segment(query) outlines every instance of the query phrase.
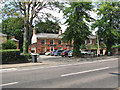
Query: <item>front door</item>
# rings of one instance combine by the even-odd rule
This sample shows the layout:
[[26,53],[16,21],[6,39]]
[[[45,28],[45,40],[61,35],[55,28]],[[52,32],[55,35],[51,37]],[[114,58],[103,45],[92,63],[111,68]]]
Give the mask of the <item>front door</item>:
[[54,51],[54,47],[50,47],[50,51]]

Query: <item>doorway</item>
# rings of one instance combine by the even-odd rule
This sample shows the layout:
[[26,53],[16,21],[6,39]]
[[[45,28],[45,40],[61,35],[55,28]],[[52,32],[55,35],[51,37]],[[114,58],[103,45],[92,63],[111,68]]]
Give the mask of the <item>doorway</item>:
[[50,51],[54,51],[54,47],[50,47]]

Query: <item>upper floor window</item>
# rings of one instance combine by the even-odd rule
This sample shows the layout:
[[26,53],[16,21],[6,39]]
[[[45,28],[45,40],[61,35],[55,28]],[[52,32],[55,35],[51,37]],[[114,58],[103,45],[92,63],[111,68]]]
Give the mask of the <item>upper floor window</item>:
[[61,45],[61,40],[58,40],[58,44]]
[[52,40],[50,40],[50,44],[54,44],[54,41]]
[[92,44],[92,40],[89,40],[89,43]]
[[87,44],[87,40],[85,40],[85,44]]
[[45,40],[41,40],[41,45],[45,45]]

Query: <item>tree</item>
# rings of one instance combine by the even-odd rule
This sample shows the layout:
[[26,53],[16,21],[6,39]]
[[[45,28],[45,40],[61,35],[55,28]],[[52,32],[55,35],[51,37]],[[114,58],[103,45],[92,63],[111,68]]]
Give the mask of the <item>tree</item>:
[[35,23],[38,23],[36,25],[37,29],[37,33],[56,33],[56,35],[59,31],[60,25],[59,27],[58,22],[54,22],[49,20],[50,19],[46,19],[46,21],[45,22],[41,21]]
[[[31,26],[33,25],[33,21],[35,18],[44,19],[42,18],[46,16],[47,17],[51,15],[49,14],[41,11],[46,8],[47,9],[53,10],[57,5],[58,7],[58,2],[52,2],[44,1],[44,0],[40,2],[39,2],[35,0],[36,1],[31,1],[31,0],[27,2],[17,2],[14,0],[14,2],[10,2],[5,4],[3,10],[2,8],[3,12],[3,15],[9,16],[11,17],[12,16],[16,17],[14,16],[18,16],[22,15],[24,18],[24,38],[23,49],[23,53],[27,53],[28,51],[28,45],[30,44],[31,38]],[[43,17],[38,16],[40,15]]]
[[79,56],[81,55],[80,50],[80,46],[85,43],[84,42],[87,38],[88,40],[87,36],[90,35],[91,31],[90,33],[89,28],[87,22],[89,22],[93,20],[88,13],[91,9],[92,11],[93,6],[92,6],[91,2],[71,2],[70,5],[70,7],[66,7],[64,11],[64,15],[65,15],[67,19],[65,23],[69,24],[68,25],[67,29],[66,30],[63,34],[63,40],[67,42],[70,42],[70,44],[72,40],[74,41],[73,44],[73,55],[78,57]]
[[104,44],[105,42],[107,50],[106,54],[108,51],[111,51],[111,47],[117,42],[118,38],[120,35],[117,30],[119,30],[120,28],[119,24],[120,20],[120,14],[119,16],[120,10],[120,2],[103,2],[99,4],[97,9],[97,13],[99,17],[99,19],[95,21],[95,22],[92,27],[95,28],[97,27],[98,28],[97,35],[100,37],[98,38],[103,38]]
[[2,21],[2,33],[7,34],[8,39],[11,39],[12,36],[16,36],[14,37],[19,40],[19,47],[22,52],[23,40],[23,32],[21,31],[24,27],[24,18],[20,17],[16,17],[18,18],[9,18],[5,20]]
[[17,47],[17,46],[13,41],[7,40],[7,42],[6,43],[2,43],[2,49],[16,49]]

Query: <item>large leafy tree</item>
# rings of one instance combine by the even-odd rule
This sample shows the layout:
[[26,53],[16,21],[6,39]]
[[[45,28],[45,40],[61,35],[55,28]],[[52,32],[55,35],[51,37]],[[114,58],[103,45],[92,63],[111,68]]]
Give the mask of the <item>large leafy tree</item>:
[[15,36],[15,38],[19,40],[19,47],[22,51],[23,39],[23,33],[22,29],[24,28],[24,18],[20,17],[16,17],[18,18],[9,18],[5,20],[2,21],[2,33],[7,34],[8,39],[11,39],[11,36]]
[[14,16],[14,17],[22,15],[24,18],[24,38],[23,49],[23,53],[27,53],[28,51],[28,45],[30,44],[31,36],[31,32],[32,28],[31,27],[33,24],[33,20],[36,18],[43,19],[43,17],[47,16],[46,17],[50,16],[50,14],[49,14],[41,11],[44,9],[48,9],[53,10],[57,5],[58,7],[58,3],[56,2],[50,2],[46,1],[42,0],[44,1],[39,1],[39,2],[36,0],[35,1],[31,0],[26,2],[17,2],[14,0],[13,1],[15,2],[6,2],[3,9],[2,8],[3,13],[3,17],[7,16],[11,17]]
[[100,37],[98,38],[103,38],[104,42],[106,45],[107,50],[106,54],[108,51],[111,51],[111,47],[116,43],[117,43],[118,39],[120,35],[120,33],[118,32],[120,28],[120,23],[119,25],[120,21],[120,14],[119,16],[120,12],[120,2],[101,2],[103,3],[99,3],[98,6],[97,10],[98,20],[97,19],[93,25],[94,28],[98,27],[96,28],[98,28],[97,35]]
[[[44,23],[42,20],[38,22],[36,22],[37,32],[38,33],[56,33],[56,35],[59,31],[60,26],[59,25],[57,21],[55,22],[51,21],[48,19],[46,19]],[[47,27],[47,28],[46,29],[46,27]]]
[[70,44],[72,40],[74,41],[73,44],[73,55],[78,57],[78,56],[82,55],[80,53],[80,47],[83,43],[84,45],[84,42],[87,38],[88,35],[90,35],[89,27],[87,22],[91,22],[89,21],[94,20],[90,17],[89,12],[90,11],[91,11],[93,7],[91,2],[71,2],[69,5],[69,7],[66,7],[64,11],[64,14],[66,18],[67,18],[66,23],[68,26],[66,30],[63,35],[63,40],[67,42],[70,42]]

